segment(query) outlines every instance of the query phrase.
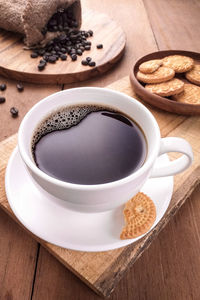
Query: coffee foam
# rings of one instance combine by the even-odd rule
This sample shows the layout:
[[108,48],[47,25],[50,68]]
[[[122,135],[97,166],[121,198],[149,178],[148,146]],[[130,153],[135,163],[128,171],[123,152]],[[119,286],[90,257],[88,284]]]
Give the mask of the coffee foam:
[[31,147],[33,155],[34,155],[34,150],[37,143],[42,137],[51,132],[59,130],[68,129],[73,126],[76,126],[82,119],[86,117],[89,113],[97,111],[105,110],[113,111],[113,109],[106,107],[94,105],[84,105],[82,106],[81,105],[77,106],[62,107],[57,111],[53,112],[46,117],[39,125],[36,129],[33,136],[32,141]]

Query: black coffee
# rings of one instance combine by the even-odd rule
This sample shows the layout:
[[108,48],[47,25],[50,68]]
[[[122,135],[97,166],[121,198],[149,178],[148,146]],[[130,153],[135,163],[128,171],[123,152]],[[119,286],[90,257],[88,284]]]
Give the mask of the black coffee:
[[42,122],[36,131],[33,138],[32,148],[33,156],[37,166],[47,174],[60,180],[72,183],[88,185],[91,184],[100,184],[115,181],[128,176],[142,166],[146,157],[147,147],[145,138],[143,132],[135,122],[120,112],[104,107],[87,105],[76,107],[64,108],[56,113],[52,113],[46,120]]

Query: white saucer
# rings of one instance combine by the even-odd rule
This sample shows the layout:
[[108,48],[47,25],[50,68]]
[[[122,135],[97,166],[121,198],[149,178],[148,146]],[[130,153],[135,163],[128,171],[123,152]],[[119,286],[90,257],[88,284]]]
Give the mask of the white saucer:
[[[17,148],[16,148],[12,154],[8,163],[5,180],[6,186],[6,192],[9,203],[14,213],[19,220],[27,229],[40,238],[50,243],[69,249],[84,251],[106,251],[125,246],[134,242],[143,237],[144,235],[134,239],[128,240],[120,240],[119,236],[123,225],[123,206],[115,210],[101,213],[79,213],[68,209],[65,202],[50,195],[43,190],[37,187],[28,173],[22,161]],[[141,190],[150,196],[156,205],[157,215],[156,221],[151,229],[153,229],[163,216],[167,209],[170,202],[173,190],[173,177],[165,177],[156,179],[149,179]],[[165,154],[159,158],[157,163],[160,165],[169,161],[168,156]]]

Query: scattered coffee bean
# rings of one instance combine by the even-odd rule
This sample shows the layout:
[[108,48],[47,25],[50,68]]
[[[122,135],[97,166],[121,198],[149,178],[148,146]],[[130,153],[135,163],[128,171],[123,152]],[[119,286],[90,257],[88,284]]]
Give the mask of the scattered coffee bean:
[[91,49],[90,45],[86,45],[85,47],[85,51],[86,49],[87,51]]
[[2,91],[6,90],[7,87],[6,84],[1,84],[0,87],[1,92]]
[[95,47],[97,47],[97,49],[102,49],[103,48],[103,44],[99,44]]
[[87,62],[89,62],[93,59],[91,57],[86,57]]
[[38,53],[34,52],[32,53],[31,54],[31,58],[37,58],[38,57]]
[[0,104],[4,103],[6,100],[6,98],[4,97],[0,97]]
[[49,56],[48,62],[51,63],[55,63],[56,59],[57,58],[53,55],[51,56]]
[[77,49],[76,53],[80,56],[82,55],[82,53],[81,49]]
[[78,55],[75,54],[71,55],[71,57],[72,61],[76,61],[77,60],[77,56]]
[[42,59],[41,58],[40,63],[41,63],[45,65],[46,65],[46,61]]
[[93,61],[91,61],[88,63],[90,67],[93,67],[97,64]]
[[40,71],[44,70],[44,69],[46,65],[46,63],[40,62],[40,64],[38,66],[38,70]]
[[67,56],[65,54],[61,54],[60,57],[62,61],[63,61],[67,60]]
[[16,86],[19,92],[22,92],[24,89],[24,87],[22,83],[18,83]]
[[88,33],[90,36],[93,36],[93,31],[91,30],[89,30]]
[[18,115],[18,109],[14,107],[13,106],[10,110],[10,112],[13,118],[16,118]]
[[82,65],[86,65],[84,66],[88,65],[88,61],[86,60],[82,60],[81,64],[82,62]]
[[68,52],[67,51],[66,48],[61,48],[61,52],[64,54]]

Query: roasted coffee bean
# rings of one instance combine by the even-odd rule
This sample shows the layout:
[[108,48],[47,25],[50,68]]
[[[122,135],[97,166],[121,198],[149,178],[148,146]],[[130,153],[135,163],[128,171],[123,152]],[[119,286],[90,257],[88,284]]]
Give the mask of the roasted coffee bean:
[[61,48],[60,51],[65,54],[66,52],[67,54],[67,52],[66,48]]
[[97,49],[102,49],[103,48],[103,44],[99,44],[95,47],[97,47]]
[[85,47],[85,51],[86,49],[87,51],[91,49],[92,48],[88,45],[86,45]]
[[62,61],[63,59],[63,61],[67,59],[67,56],[65,54],[61,54],[60,57]]
[[56,45],[54,48],[55,51],[60,51],[60,47]]
[[82,65],[86,65],[84,66],[88,65],[88,61],[86,60],[82,60],[81,64],[82,62]]
[[24,87],[22,83],[18,83],[16,86],[18,91],[21,92],[24,90]]
[[6,100],[6,98],[1,96],[0,97],[0,104],[4,103]]
[[91,36],[93,36],[93,31],[92,30],[88,30],[88,34]]
[[52,50],[51,53],[52,55],[56,55],[57,52],[54,50]]
[[40,71],[44,70],[44,69],[46,65],[46,63],[41,62],[38,66],[38,70]]
[[93,59],[90,57],[86,57],[86,61],[89,62]]
[[30,56],[32,57],[30,58],[37,58],[38,57],[38,53],[34,52],[33,53],[32,52]]
[[56,26],[57,24],[57,20],[55,19],[50,19],[49,24],[51,26]]
[[48,62],[51,63],[55,63],[56,59],[57,61],[56,56],[52,55],[53,56],[49,56],[49,58]]
[[42,59],[41,58],[40,63],[41,63],[45,65],[46,65],[46,61]]
[[82,53],[81,49],[77,49],[76,54],[78,54],[80,57],[82,54]]
[[44,59],[47,63],[49,59],[49,56],[45,55],[43,57],[43,61]]
[[72,54],[76,54],[76,49],[75,48],[71,48],[70,53]]
[[84,46],[80,46],[79,50],[80,49],[82,52],[86,49],[85,48]]
[[77,55],[76,54],[72,54],[71,57],[72,61],[76,61],[77,59]]
[[6,90],[7,87],[6,84],[0,84],[0,90],[2,91]]
[[69,32],[69,28],[67,24],[65,27],[64,25],[63,31],[64,29],[65,33],[68,33]]
[[91,45],[91,41],[87,41],[86,40],[85,45]]
[[44,49],[40,49],[37,51],[40,56],[43,56],[45,54],[45,50]]
[[78,27],[78,23],[75,21],[72,23],[73,27],[77,28]]
[[47,32],[47,27],[44,27],[41,31],[41,32],[44,36]]
[[48,31],[50,32],[54,32],[55,31],[53,27],[48,27]]
[[59,36],[59,40],[62,42],[64,42],[66,39],[66,34],[62,34]]
[[13,118],[16,118],[18,115],[18,109],[14,107],[13,106],[10,110],[10,112]]
[[91,67],[93,67],[97,64],[93,61],[91,61],[87,64]]
[[62,25],[58,25],[58,29],[59,31],[63,31],[63,26]]

